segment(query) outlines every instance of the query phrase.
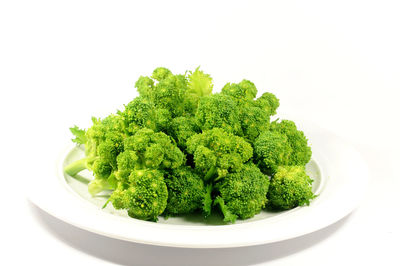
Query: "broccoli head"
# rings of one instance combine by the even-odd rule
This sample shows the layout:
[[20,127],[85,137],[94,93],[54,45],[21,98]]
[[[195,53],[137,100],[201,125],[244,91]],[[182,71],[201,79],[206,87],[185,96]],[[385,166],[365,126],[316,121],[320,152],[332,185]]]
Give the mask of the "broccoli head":
[[238,172],[229,174],[221,181],[215,185],[220,194],[214,203],[219,205],[224,215],[224,220],[227,222],[234,222],[236,216],[242,219],[248,219],[259,213],[265,206],[268,198],[266,197],[269,185],[269,178],[261,172],[257,166],[252,163],[248,163]]
[[228,83],[222,88],[221,93],[221,94],[228,95],[234,98],[239,101],[243,101],[252,100],[256,97],[257,93],[257,89],[255,85],[251,81],[247,80],[242,80],[241,82],[237,84],[233,83]]
[[154,70],[151,77],[140,77],[135,85],[141,97],[147,99],[154,104],[155,108],[165,109],[169,111],[172,115],[174,117],[183,115],[185,111],[185,107],[183,103],[185,98],[186,92],[188,89],[188,82],[185,75],[173,75],[171,71],[163,67],[159,67]]
[[[111,175],[117,168],[117,157],[123,150],[123,142],[127,132],[122,116],[113,114],[103,119],[92,118],[93,125],[88,130],[82,130],[76,127],[72,128],[71,132],[76,136],[75,141],[80,144],[84,144],[86,157],[76,161],[66,166],[64,170],[68,174],[75,177],[80,171],[87,169],[92,171],[95,177],[95,179],[88,185],[96,188],[90,188],[90,192],[101,191],[106,189],[110,189],[111,185],[106,182]],[[104,185],[102,190],[101,184]]]
[[163,130],[167,128],[170,120],[171,120],[171,116],[170,112],[166,109],[156,108],[153,103],[144,97],[137,97],[127,104],[124,111],[120,113],[127,125],[130,134],[134,134],[137,130],[143,128],[147,128],[151,129],[155,131],[159,131]]
[[283,165],[288,165],[290,156],[292,152],[292,149],[289,144],[287,137],[277,132],[265,131],[255,140],[254,145],[254,151],[255,157],[254,159],[258,164],[262,170],[266,173],[270,175],[275,172],[278,166]]
[[239,110],[235,102],[232,98],[226,95],[220,94],[212,94],[212,95],[204,97],[200,99],[195,117],[199,126],[203,130],[209,130],[215,128],[221,128],[228,132],[233,133],[237,135],[241,135],[241,126],[239,118]]
[[269,189],[267,196],[269,202],[268,204],[271,209],[281,209],[285,210],[293,208],[297,206],[309,205],[311,199],[316,198],[312,191],[312,179],[306,174],[304,166],[279,166],[276,173],[272,176]]
[[135,135],[124,138],[124,152],[120,154],[117,159],[118,163],[118,170],[127,170],[120,167],[124,166],[134,166],[133,169],[141,169],[145,168],[158,169],[173,169],[178,167],[184,163],[184,155],[180,149],[176,146],[171,137],[162,132],[155,132],[150,129],[144,128],[137,131]]
[[215,173],[219,174],[217,179],[224,177],[230,172],[235,172],[240,170],[245,162],[246,162],[253,156],[253,150],[250,144],[248,143],[242,138],[226,132],[219,128],[214,128],[214,129],[203,131],[203,133],[192,136],[187,142],[187,152],[194,155],[194,160],[195,168],[202,173],[206,181],[213,177]]
[[161,215],[167,206],[168,192],[166,184],[165,185],[163,174],[157,170],[143,169],[145,170],[133,170],[129,176],[129,183],[120,184],[115,191],[111,194],[110,199],[111,202],[116,209],[126,209],[129,216],[143,220],[157,221],[159,215]]
[[269,92],[264,92],[260,97],[255,100],[255,105],[260,108],[264,110],[270,116],[275,115],[276,113],[276,111],[279,106],[280,105],[279,100],[275,95]]
[[170,126],[168,131],[169,135],[173,137],[177,144],[180,148],[186,149],[187,144],[186,144],[188,139],[192,136],[200,132],[200,128],[198,127],[194,118],[192,117],[177,117],[171,120]]
[[250,81],[244,80],[239,83],[229,83],[224,86],[221,92],[221,94],[231,97],[236,104],[239,114],[238,120],[239,119],[241,127],[241,132],[244,138],[253,144],[254,140],[259,136],[261,132],[268,130],[270,121],[270,116],[274,114],[276,109],[279,105],[279,102],[275,96],[271,93],[264,93],[260,98],[256,99],[255,98],[257,94],[257,87]]
[[275,121],[271,123],[271,131],[278,132],[281,134],[286,136],[289,144],[292,149],[291,154],[289,158],[289,165],[304,165],[310,161],[312,153],[311,149],[308,145],[308,141],[306,137],[302,131],[298,130],[294,122],[289,120],[282,120],[281,122]]
[[166,214],[183,214],[190,213],[202,208],[203,200],[204,200],[206,191],[204,185],[203,180],[195,173],[193,169],[187,166],[183,166],[168,172],[165,177],[165,181],[168,189],[168,202],[166,208]]

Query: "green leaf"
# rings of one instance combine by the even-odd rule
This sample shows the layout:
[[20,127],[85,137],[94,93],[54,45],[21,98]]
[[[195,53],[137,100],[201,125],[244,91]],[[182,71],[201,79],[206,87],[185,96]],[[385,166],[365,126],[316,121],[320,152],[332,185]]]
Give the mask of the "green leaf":
[[75,143],[79,144],[85,144],[86,140],[86,131],[83,129],[78,128],[80,127],[75,126],[71,128],[70,129],[71,133],[75,136],[75,138],[71,140]]
[[201,67],[197,67],[195,71],[188,76],[189,80],[188,84],[189,88],[188,92],[199,97],[210,95],[212,92],[213,85],[211,76],[208,74],[206,74],[202,71],[198,69]]

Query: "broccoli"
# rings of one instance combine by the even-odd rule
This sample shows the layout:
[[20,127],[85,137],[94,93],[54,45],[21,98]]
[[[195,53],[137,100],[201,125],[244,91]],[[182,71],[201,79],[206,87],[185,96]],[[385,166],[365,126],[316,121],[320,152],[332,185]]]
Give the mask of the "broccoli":
[[268,198],[266,197],[269,185],[269,178],[261,172],[257,166],[252,163],[248,163],[238,172],[229,174],[222,180],[215,185],[220,194],[216,199],[214,203],[215,205],[219,205],[224,215],[224,222],[235,222],[236,218],[247,219],[252,217],[260,212],[265,206]]
[[217,172],[218,176],[215,180],[222,178],[230,172],[238,171],[242,168],[243,164],[251,158],[253,154],[253,150],[250,144],[248,143],[242,138],[226,132],[219,128],[212,128],[214,129],[203,131],[203,133],[197,134],[188,139],[187,144],[187,151],[189,154],[193,154],[195,167],[202,173],[205,181],[211,180]]
[[186,114],[193,115],[197,108],[197,103],[201,97],[211,94],[212,88],[212,80],[210,76],[202,71],[198,68],[193,72],[189,72],[189,76],[183,75],[175,75],[169,70],[160,66],[154,70],[151,77],[140,77],[135,86],[141,96],[153,103],[156,108],[164,109],[169,111],[173,117],[182,116]]
[[251,81],[247,80],[242,80],[241,82],[237,84],[233,83],[228,83],[222,88],[221,93],[225,95],[228,95],[232,97],[238,101],[243,101],[245,102],[249,100],[253,100],[256,96],[258,91],[257,90],[256,86]]
[[169,121],[171,120],[171,113],[167,109],[157,108],[150,101],[143,97],[137,97],[126,105],[124,111],[119,113],[124,119],[124,120],[130,133],[133,134],[139,129],[145,127],[153,130],[158,131],[164,130],[168,128]]
[[153,103],[156,108],[160,108],[168,110],[174,116],[181,116],[184,112],[184,105],[182,105],[187,88],[187,80],[184,75],[173,75],[170,70],[160,67],[155,69],[151,77],[140,77],[135,86],[140,94],[140,96],[148,100]]
[[187,145],[187,140],[192,136],[198,133],[200,133],[200,129],[196,123],[195,119],[192,117],[177,117],[173,119],[172,120],[168,131],[169,135],[173,137],[179,147],[183,149],[186,149]]
[[166,174],[165,180],[168,190],[168,202],[166,208],[166,214],[182,214],[191,213],[203,207],[203,202],[206,195],[206,190],[203,181],[200,176],[195,173],[193,169],[187,166],[185,166],[172,170]]
[[312,191],[312,179],[306,174],[304,166],[279,166],[276,173],[272,176],[269,189],[267,196],[269,202],[268,204],[271,209],[282,209],[284,210],[291,209],[297,206],[309,205],[311,199],[316,198]]
[[237,135],[241,135],[241,126],[239,118],[239,110],[235,102],[228,96],[221,94],[214,94],[200,98],[198,105],[197,111],[195,117],[199,127],[203,130],[209,130],[215,128],[221,128],[227,132],[232,133]]
[[239,114],[238,120],[240,123],[242,136],[252,144],[261,132],[267,131],[269,127],[270,116],[275,114],[279,104],[279,102],[273,93],[265,93],[259,98],[255,99],[257,92],[256,86],[251,81],[243,80],[239,84],[232,83],[234,84],[228,83],[222,89],[221,94],[230,96],[236,104]]
[[275,95],[271,93],[267,92],[264,92],[260,97],[256,99],[255,104],[257,107],[261,108],[268,113],[269,116],[275,115],[276,113],[276,111],[280,104],[279,99],[277,99]]
[[259,167],[266,173],[270,175],[275,172],[278,166],[283,165],[289,165],[289,158],[292,152],[292,149],[289,144],[286,135],[283,135],[277,132],[269,131],[265,131],[255,140],[254,145],[254,158],[258,163]]
[[113,188],[112,184],[107,182],[113,171],[115,171],[117,167],[117,157],[123,149],[123,141],[126,135],[126,131],[122,118],[118,115],[111,115],[102,120],[94,118],[92,119],[93,125],[86,131],[80,129],[76,127],[71,128],[71,132],[77,137],[73,140],[79,144],[84,144],[86,157],[67,165],[64,170],[69,175],[74,176],[86,169],[91,170],[96,179],[89,183],[89,192],[93,195],[104,190]]
[[255,155],[254,159],[264,172],[270,175],[274,174],[279,166],[293,165],[304,166],[308,163],[311,158],[311,149],[308,145],[307,140],[303,132],[298,130],[294,122],[287,120],[282,120],[280,123],[276,121],[272,122],[270,126],[270,131],[266,131],[260,134],[260,136],[254,141],[254,151]]
[[121,181],[126,180],[132,171],[138,169],[173,169],[181,166],[184,162],[184,155],[180,149],[171,141],[171,137],[162,132],[154,132],[152,129],[144,128],[137,131],[135,135],[126,137],[123,144],[125,150],[119,154],[117,158],[117,162],[118,168],[116,174],[117,179]]
[[289,165],[304,165],[310,161],[312,153],[311,149],[308,145],[308,141],[306,137],[302,131],[298,130],[294,122],[289,120],[282,120],[281,122],[275,121],[271,124],[271,131],[278,132],[286,136],[289,144],[292,150],[289,160]]
[[[79,173],[87,168],[95,177],[88,183],[88,191],[93,196],[110,195],[104,207],[111,202],[114,208],[125,210],[130,217],[148,221],[157,221],[159,216],[185,215],[202,211],[206,219],[214,212],[221,212],[226,223],[233,223],[238,219],[248,219],[258,214],[262,209],[273,210],[284,210],[308,204],[315,197],[311,189],[311,180],[305,172],[305,166],[311,158],[311,150],[306,137],[291,120],[271,120],[280,104],[279,100],[273,93],[265,92],[257,98],[258,91],[254,83],[245,79],[237,83],[226,83],[219,93],[213,93],[213,79],[197,67],[194,71],[187,71],[183,74],[175,74],[165,67],[158,67],[148,76],[140,76],[134,85],[140,95],[131,100],[120,110],[104,118],[92,118],[92,124],[87,130],[75,126],[70,128],[74,144],[84,146],[85,157],[65,166],[65,173],[80,180]],[[107,194],[97,195],[105,190]]]
[[157,221],[159,215],[161,215],[167,206],[168,192],[163,175],[159,170],[152,170],[146,169],[144,170],[136,170],[132,171],[128,178],[129,182],[118,186],[116,190],[110,195],[110,200],[116,209],[126,209],[129,216],[143,220]]

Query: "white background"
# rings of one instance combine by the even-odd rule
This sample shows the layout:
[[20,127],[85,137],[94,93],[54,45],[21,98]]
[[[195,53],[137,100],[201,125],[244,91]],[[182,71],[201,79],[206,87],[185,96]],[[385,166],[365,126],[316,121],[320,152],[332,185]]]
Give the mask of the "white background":
[[[142,3],[131,1],[0,1],[0,70],[1,158],[2,210],[0,232],[1,253],[0,264],[83,265],[125,264],[130,265],[343,265],[358,264],[399,265],[400,220],[396,215],[399,211],[399,156],[400,42],[400,5],[394,1],[149,1]],[[155,247],[118,241],[83,231],[45,214],[26,200],[30,181],[40,182],[41,170],[47,166],[40,164],[40,154],[53,152],[61,135],[72,125],[88,126],[92,115],[101,117],[120,108],[136,95],[133,84],[140,75],[148,75],[155,67],[166,66],[176,73],[199,66],[214,77],[216,91],[227,82],[237,82],[244,78],[252,80],[261,91],[272,91],[281,101],[280,113],[295,113],[344,138],[361,152],[369,166],[370,178],[368,190],[359,208],[336,224],[306,236],[274,244],[246,248],[211,250],[198,250]]]

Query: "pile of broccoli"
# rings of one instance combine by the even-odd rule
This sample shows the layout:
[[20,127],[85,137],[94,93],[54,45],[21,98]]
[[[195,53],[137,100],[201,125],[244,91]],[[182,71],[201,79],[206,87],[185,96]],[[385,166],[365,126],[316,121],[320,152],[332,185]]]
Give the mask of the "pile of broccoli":
[[84,145],[86,157],[65,166],[65,171],[68,175],[75,176],[82,170],[89,169],[95,177],[88,185],[89,192],[94,196],[104,191],[112,191],[108,200],[117,209],[125,209],[130,217],[145,220],[156,221],[160,215],[167,217],[202,211],[206,218],[213,212],[221,212],[226,223],[233,223],[238,219],[248,219],[259,213],[262,209],[277,210],[285,210],[304,205],[308,205],[315,196],[312,191],[312,179],[305,173],[305,166],[311,158],[311,150],[302,131],[298,130],[294,122],[287,120],[270,121],[279,106],[279,101],[274,94],[266,92],[256,99],[257,89],[251,81],[244,80],[239,83],[227,83],[219,93],[212,93],[213,85],[211,77],[199,69],[176,75],[166,68],[160,67],[155,69],[150,77],[141,76],[135,85],[140,95],[124,106],[123,110],[110,115],[104,119],[92,118],[93,124],[87,131],[74,126],[70,131],[75,135],[74,142],[78,145]]

